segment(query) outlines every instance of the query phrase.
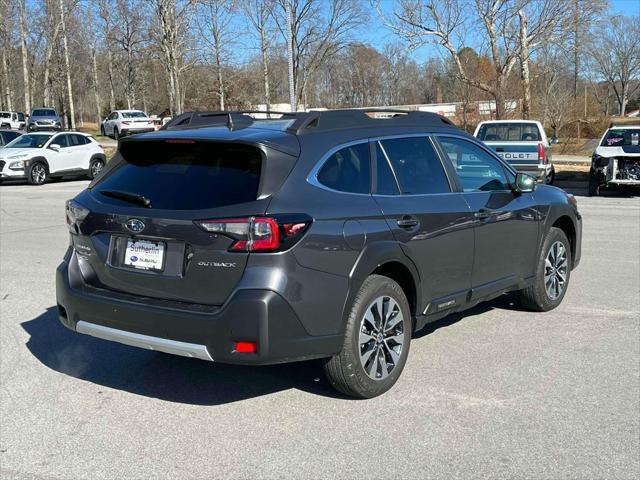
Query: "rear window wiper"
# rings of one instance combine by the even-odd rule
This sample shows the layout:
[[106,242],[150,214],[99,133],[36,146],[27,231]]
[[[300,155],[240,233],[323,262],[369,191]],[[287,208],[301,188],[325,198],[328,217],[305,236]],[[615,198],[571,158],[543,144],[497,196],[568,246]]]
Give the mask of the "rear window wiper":
[[99,193],[106,196],[126,201],[132,203],[138,204],[146,208],[151,208],[151,203],[150,199],[142,195],[134,193],[124,191],[114,190],[100,190]]

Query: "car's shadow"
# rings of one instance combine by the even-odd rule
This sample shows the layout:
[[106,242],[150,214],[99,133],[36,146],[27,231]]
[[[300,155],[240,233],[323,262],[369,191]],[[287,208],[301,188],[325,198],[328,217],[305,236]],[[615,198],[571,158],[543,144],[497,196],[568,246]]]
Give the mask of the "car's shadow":
[[[345,398],[332,389],[324,377],[320,360],[262,367],[235,366],[213,363],[140,349],[75,333],[62,326],[58,320],[56,307],[50,307],[42,315],[21,324],[29,336],[26,346],[33,355],[46,366],[56,371],[103,386],[163,400],[196,405],[220,405],[294,388],[314,394],[337,398]],[[428,325],[414,335],[414,341],[440,328],[449,326],[464,318],[484,313],[494,308],[513,309],[518,307],[505,296],[461,313],[455,314]]]

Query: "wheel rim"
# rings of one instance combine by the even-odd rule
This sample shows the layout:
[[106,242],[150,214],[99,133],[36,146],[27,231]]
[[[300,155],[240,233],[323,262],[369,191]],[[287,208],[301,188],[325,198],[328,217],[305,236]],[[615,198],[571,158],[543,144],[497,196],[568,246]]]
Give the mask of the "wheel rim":
[[402,312],[397,302],[389,296],[384,295],[377,298],[370,304],[360,323],[360,329],[358,342],[360,363],[368,376],[375,380],[384,380],[395,369],[401,357],[404,343],[404,320]]
[[103,163],[101,161],[97,161],[92,164],[91,170],[92,176],[96,176],[99,174],[103,167]]
[[547,295],[551,300],[555,300],[560,297],[565,288],[567,279],[568,265],[567,250],[562,242],[557,241],[552,244],[545,260],[545,273],[544,277],[545,287]]
[[34,182],[39,184],[44,182],[46,176],[46,172],[43,166],[39,164],[37,164],[32,168],[31,172],[31,176]]

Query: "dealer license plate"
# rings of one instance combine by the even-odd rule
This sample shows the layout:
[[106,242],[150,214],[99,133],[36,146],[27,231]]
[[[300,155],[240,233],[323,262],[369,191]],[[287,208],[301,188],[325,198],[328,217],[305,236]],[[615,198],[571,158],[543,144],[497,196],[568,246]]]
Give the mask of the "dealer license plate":
[[143,270],[162,271],[164,266],[165,244],[161,242],[157,242],[146,240],[128,239],[125,252],[124,265],[130,267]]

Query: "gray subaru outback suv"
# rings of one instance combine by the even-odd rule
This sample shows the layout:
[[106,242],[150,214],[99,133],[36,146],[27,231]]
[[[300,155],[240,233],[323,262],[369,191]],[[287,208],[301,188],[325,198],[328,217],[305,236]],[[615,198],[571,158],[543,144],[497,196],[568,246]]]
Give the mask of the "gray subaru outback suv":
[[122,139],[116,156],[87,188],[67,203],[66,215],[71,239],[69,248],[57,272],[57,299],[60,322],[76,332],[149,349],[224,363],[259,365],[321,358],[330,384],[347,395],[368,399],[387,391],[397,381],[407,360],[412,334],[430,322],[511,291],[516,292],[524,306],[536,311],[549,311],[561,303],[581,253],[581,219],[574,197],[555,187],[536,184],[534,178],[516,172],[482,144],[437,114],[339,110],[253,118],[250,112],[197,112],[178,116],[158,132]]

